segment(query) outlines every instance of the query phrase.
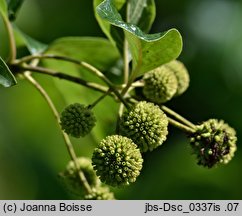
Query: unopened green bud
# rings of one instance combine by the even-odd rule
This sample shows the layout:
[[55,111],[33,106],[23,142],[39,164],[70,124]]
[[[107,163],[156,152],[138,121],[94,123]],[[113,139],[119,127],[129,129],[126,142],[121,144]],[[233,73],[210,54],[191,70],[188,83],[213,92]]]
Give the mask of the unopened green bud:
[[86,178],[87,181],[91,188],[92,187],[97,187],[101,183],[93,169],[92,164],[90,159],[85,157],[80,157],[77,159],[78,165],[78,171],[73,161],[70,161],[67,165],[65,170],[59,174],[59,176],[63,181],[67,187],[68,190],[73,194],[79,196],[83,196],[85,192],[85,190],[80,180],[80,178],[78,172],[81,170]]
[[68,134],[74,137],[78,138],[81,136],[83,137],[89,133],[95,125],[96,119],[91,109],[88,108],[81,104],[77,103],[67,106],[61,114],[60,121],[61,126],[64,131]]

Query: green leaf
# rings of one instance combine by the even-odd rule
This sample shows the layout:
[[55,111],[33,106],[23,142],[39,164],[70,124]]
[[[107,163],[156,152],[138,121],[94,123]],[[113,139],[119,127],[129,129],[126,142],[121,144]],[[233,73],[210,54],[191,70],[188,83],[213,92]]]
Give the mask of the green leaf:
[[7,17],[7,5],[5,0],[0,0],[0,11],[1,15],[5,18]]
[[147,32],[149,31],[154,21],[156,13],[155,1],[153,0],[138,0],[140,1],[134,0],[129,0],[128,15],[128,19],[127,17],[128,22],[134,24],[138,26],[142,31]]
[[0,56],[0,84],[4,86],[5,87],[9,87],[13,85],[16,85],[17,83],[17,82],[14,76],[11,72],[7,65],[6,64]]
[[[123,31],[122,31],[114,26],[110,25],[110,23],[105,20],[102,19],[98,14],[96,10],[96,8],[99,4],[103,2],[103,0],[95,0],[93,1],[94,9],[94,13],[97,21],[99,25],[103,32],[112,43],[113,44],[119,49],[120,53],[122,53],[123,48],[123,44],[124,36]],[[123,7],[126,2],[126,0],[114,0],[114,4],[117,9],[119,10]]]
[[180,54],[182,49],[182,39],[180,34],[178,30],[174,29],[170,29],[169,31],[163,33],[149,34],[144,33],[140,28],[133,24],[127,23],[123,21],[121,16],[118,12],[111,0],[104,0],[97,8],[97,12],[99,16],[113,25],[125,30],[125,35],[129,43],[130,48],[133,59],[133,70],[136,71],[136,76],[142,75],[146,72],[155,68],[172,60],[177,58]]
[[[88,62],[102,71],[107,71],[111,67],[116,64],[117,60],[120,58],[118,50],[106,39],[93,37],[65,37],[57,40],[50,44],[45,53],[66,56],[82,61]],[[114,133],[115,124],[114,120],[114,116],[117,116],[118,104],[108,97],[98,105],[98,109],[94,108],[95,114],[98,120],[97,124],[94,129],[92,135],[92,139],[98,142],[108,134]],[[60,80],[56,78],[53,78],[57,88],[62,94],[66,104],[78,102],[88,105],[95,101],[101,94],[100,93],[65,80]],[[43,66],[75,76],[84,78],[89,81],[96,81],[94,77],[87,71],[81,67],[62,61],[49,59],[49,60],[40,61]],[[85,137],[82,143],[85,143]]]
[[136,71],[137,66],[139,69],[136,76],[139,76],[143,74],[177,58],[180,54],[182,49],[182,39],[179,32],[175,29],[171,29],[166,32],[156,35],[152,35],[155,37],[159,36],[156,41],[152,39],[148,41],[143,39],[143,40],[138,37],[130,32],[126,32],[127,39],[129,43],[130,48],[133,59],[133,67]]
[[8,6],[8,15],[10,20],[12,21],[16,19],[16,14],[20,8],[24,1],[25,0],[7,0]]
[[128,16],[127,20],[131,23],[137,25],[140,19],[143,12],[143,10],[146,6],[147,0],[138,0],[140,1],[134,0],[129,0],[129,5],[130,5],[128,9]]
[[[101,18],[98,14],[96,10],[96,7],[102,3],[104,1],[102,0],[95,0],[93,1],[94,9],[94,13],[97,21],[100,27],[104,33],[108,38],[111,42],[115,44],[115,42],[113,38],[112,33],[111,31],[112,27],[109,22],[106,21]],[[126,1],[127,0],[114,0],[114,4],[117,9],[118,10],[122,8]]]
[[17,43],[17,44],[21,44],[27,47],[28,51],[32,54],[38,54],[43,53],[47,48],[49,46],[36,40],[29,36],[23,32],[15,25],[13,25],[14,29],[14,36]]
[[117,49],[107,40],[102,38],[92,37],[64,37],[66,38],[61,38],[51,43],[45,53],[57,54],[66,56],[71,57],[78,60],[87,62],[102,71],[105,71],[112,67],[115,62],[119,59],[119,54]]
[[[156,13],[155,2],[154,0],[143,0],[139,1],[135,0],[129,0],[130,4],[130,6],[128,10],[128,17],[129,23],[136,24],[140,27],[140,29],[144,31],[144,32],[148,32],[150,29],[154,21]],[[123,44],[124,38],[123,31],[119,30],[116,26],[112,26],[109,22],[103,19],[99,16],[97,11],[96,8],[104,1],[102,0],[94,0],[94,10],[95,16],[99,25],[104,33],[113,44],[119,49],[120,53],[124,52],[123,51]],[[119,11],[124,6],[127,1],[128,0],[113,0],[112,2],[117,10]]]
[[132,23],[135,24],[143,31],[147,33],[148,33],[155,19],[156,15],[156,10],[155,1],[153,0],[147,0],[146,2],[146,6],[144,7],[140,18],[137,24],[136,23]]

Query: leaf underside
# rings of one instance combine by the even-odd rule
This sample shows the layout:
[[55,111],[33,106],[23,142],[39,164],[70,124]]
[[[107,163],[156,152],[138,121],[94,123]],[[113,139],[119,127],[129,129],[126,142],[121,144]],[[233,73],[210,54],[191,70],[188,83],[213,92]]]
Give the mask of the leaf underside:
[[7,65],[6,64],[0,56],[0,85],[4,86],[5,87],[9,87],[17,84],[17,82],[14,76],[11,72]]
[[108,22],[112,25],[120,28],[124,30],[125,34],[129,44],[130,51],[132,55],[133,61],[133,71],[136,71],[136,76],[140,76],[146,72],[156,68],[172,60],[177,58],[180,54],[182,49],[182,38],[178,30],[172,29],[162,33],[151,34],[147,34],[134,24],[124,22],[121,16],[115,6],[111,0],[104,0],[96,9],[98,15],[104,20]]

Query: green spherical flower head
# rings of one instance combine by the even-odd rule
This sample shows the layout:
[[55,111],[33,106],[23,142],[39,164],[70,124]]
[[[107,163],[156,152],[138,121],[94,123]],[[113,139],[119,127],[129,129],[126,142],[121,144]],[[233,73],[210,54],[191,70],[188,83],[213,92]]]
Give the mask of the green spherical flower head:
[[178,82],[178,86],[177,90],[175,94],[175,96],[178,96],[182,94],[186,91],[189,86],[190,79],[189,74],[186,68],[183,63],[177,60],[174,60],[170,62],[164,65],[164,66],[168,68],[174,73],[176,77]]
[[168,68],[164,66],[155,69],[145,74],[143,78],[144,82],[143,93],[144,95],[149,101],[160,104],[160,103],[164,103],[170,100],[175,94],[177,92],[178,84],[176,77],[172,71]]
[[68,134],[74,137],[78,138],[81,136],[83,137],[89,133],[95,125],[96,119],[91,109],[88,108],[81,104],[77,103],[67,106],[65,109],[61,114],[60,120],[62,129]]
[[237,139],[235,130],[227,124],[222,120],[213,119],[209,119],[196,127],[196,132],[191,135],[190,138],[191,144],[194,154],[196,154],[198,160],[198,164],[210,168],[218,164],[227,164],[232,158],[236,149],[236,143]]
[[67,187],[68,190],[73,194],[79,196],[83,196],[85,192],[85,188],[84,190],[82,183],[81,185],[79,174],[78,176],[78,171],[81,170],[85,176],[87,180],[87,181],[91,187],[97,187],[101,183],[92,167],[92,163],[90,159],[85,157],[81,157],[77,159],[78,165],[79,170],[77,171],[76,167],[73,161],[71,161],[67,164],[66,168],[63,172],[59,174],[59,176],[63,181]]
[[135,182],[137,177],[139,176],[143,161],[140,151],[130,138],[117,135],[113,135],[109,136],[102,140],[93,153],[92,159],[94,170],[96,170],[96,173],[100,178],[102,182],[112,186],[124,186],[129,184]]
[[110,191],[108,187],[106,186],[98,186],[100,187],[93,188],[91,193],[86,195],[85,195],[84,199],[87,200],[115,200],[114,194],[111,192]]
[[123,115],[120,122],[120,133],[125,136],[133,140],[138,146],[142,152],[151,151],[161,145],[166,139],[168,132],[168,118],[160,108],[156,105],[144,101],[136,104],[131,110],[127,110]]

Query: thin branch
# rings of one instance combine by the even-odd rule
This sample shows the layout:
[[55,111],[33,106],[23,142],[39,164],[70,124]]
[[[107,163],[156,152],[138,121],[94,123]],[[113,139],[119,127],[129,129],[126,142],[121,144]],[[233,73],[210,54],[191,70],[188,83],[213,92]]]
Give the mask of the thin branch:
[[108,95],[109,95],[109,94],[111,90],[109,89],[106,93],[102,95],[95,101],[90,105],[87,107],[90,109],[94,108],[96,105]]
[[[124,84],[127,84],[129,80],[129,45],[126,37],[124,37],[123,50],[124,69]],[[126,22],[128,23],[130,22],[130,18],[131,14],[130,13],[131,10],[130,9],[131,6],[130,1],[127,1],[126,12]]]
[[139,80],[134,82],[133,82],[131,86],[132,87],[134,88],[139,87],[144,87],[144,83],[143,80]]
[[126,98],[128,102],[132,104],[132,105],[138,103],[139,101],[132,97],[128,97]]
[[126,84],[128,83],[129,75],[129,55],[128,44],[127,39],[124,39],[124,58],[123,56],[124,60],[124,83]]
[[[176,119],[182,121],[180,122],[179,122],[173,119],[168,117],[169,123],[178,128],[181,129],[186,132],[190,133],[194,133],[195,131],[195,125],[193,124],[174,111],[163,105],[160,106],[163,111],[168,111],[170,115],[171,115],[176,118]],[[130,97],[126,99],[131,103],[133,104],[138,103],[138,102],[139,101],[134,98]],[[189,122],[190,124],[191,125],[186,125],[185,122],[187,123]]]
[[8,62],[11,63],[16,59],[16,46],[14,36],[13,29],[9,20],[4,16],[2,16],[3,18],[3,20],[7,30],[9,40],[10,52]]
[[122,104],[120,104],[119,108],[118,115],[116,123],[116,133],[119,134],[120,126],[120,121],[124,111],[124,105]]
[[194,133],[195,131],[195,130],[187,126],[182,124],[183,123],[178,122],[175,120],[168,117],[168,120],[170,124],[180,129],[185,132],[190,133]]
[[125,95],[129,90],[130,86],[132,86],[132,84],[135,79],[137,72],[139,69],[139,67],[136,67],[134,71],[133,70],[126,85],[123,89],[121,93],[122,96],[126,96]]
[[20,69],[30,71],[44,74],[53,76],[58,78],[67,80],[84,86],[100,92],[104,93],[108,91],[108,88],[104,86],[95,83],[89,82],[88,82],[78,77],[72,76],[64,73],[49,69],[41,67],[35,66],[23,65],[18,66]]
[[[31,56],[28,56],[21,59],[15,61],[14,64],[15,65],[16,65],[23,68],[24,67],[20,65],[23,63],[37,58],[40,59],[48,58],[53,59],[57,59],[69,62],[82,66],[91,72],[105,82],[114,93],[124,105],[128,108],[128,104],[125,100],[124,98],[119,92],[114,85],[103,73],[93,66],[85,62],[81,61],[71,58],[65,56],[51,55],[35,55]],[[62,74],[60,78],[64,78]],[[51,76],[53,74],[53,70],[52,72]],[[37,71],[35,72],[39,72],[41,71]],[[66,74],[65,77],[67,77]],[[70,76],[69,79],[70,81]],[[86,82],[85,80],[84,82]]]
[[165,112],[169,114],[178,120],[182,123],[183,123],[188,126],[192,128],[195,128],[196,126],[185,118],[183,117],[179,114],[167,107],[163,105],[161,105],[160,108]]
[[124,98],[119,92],[110,80],[100,71],[96,68],[89,64],[85,62],[80,62],[82,66],[83,66],[91,72],[93,73],[103,80],[109,87],[119,99],[128,109],[129,107],[129,106],[127,102],[126,102]]
[[[87,193],[91,193],[91,188],[84,174],[79,168],[76,154],[75,153],[73,146],[67,134],[63,131],[61,130],[66,146],[68,151],[71,158],[74,162],[76,169],[76,170],[80,170],[78,172],[80,180],[84,187]],[[60,123],[60,119],[59,114],[52,101],[47,93],[43,88],[31,75],[28,71],[24,73],[24,77],[39,91],[46,101],[51,109],[57,121],[59,126],[60,126],[59,121]]]
[[19,59],[16,59],[14,62],[14,64],[19,65],[23,63],[25,63],[30,61],[34,59],[53,59],[66,61],[72,63],[79,65],[80,65],[80,61],[66,56],[62,56],[50,54],[37,54],[33,55],[25,56]]
[[23,63],[30,61],[34,59],[52,59],[61,60],[76,64],[85,68],[91,72],[105,82],[108,86],[113,87],[113,85],[112,83],[103,73],[93,66],[85,62],[74,59],[69,57],[56,55],[51,54],[47,54],[45,55],[32,55],[24,57],[15,61],[14,64],[16,65],[20,65]]
[[51,54],[47,54],[45,55],[32,55],[24,57],[15,61],[14,64],[16,65],[20,65],[23,63],[30,61],[34,59],[52,59],[61,60],[76,64],[85,68],[101,79],[103,81],[110,87],[113,88],[113,84],[112,83],[103,73],[93,66],[85,62],[79,60],[64,56],[60,56]]

